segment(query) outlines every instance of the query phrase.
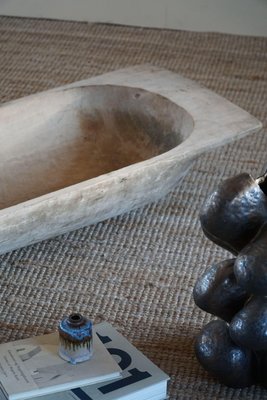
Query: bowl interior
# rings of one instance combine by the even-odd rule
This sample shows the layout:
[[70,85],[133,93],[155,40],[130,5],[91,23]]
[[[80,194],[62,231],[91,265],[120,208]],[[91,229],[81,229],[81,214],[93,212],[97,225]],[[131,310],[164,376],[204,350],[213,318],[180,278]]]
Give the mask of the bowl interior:
[[29,97],[0,108],[0,139],[1,145],[0,156],[0,208],[2,209],[42,195],[154,157],[170,150],[184,141],[193,130],[193,121],[188,112],[166,98],[142,89],[109,85],[96,85],[49,92]]

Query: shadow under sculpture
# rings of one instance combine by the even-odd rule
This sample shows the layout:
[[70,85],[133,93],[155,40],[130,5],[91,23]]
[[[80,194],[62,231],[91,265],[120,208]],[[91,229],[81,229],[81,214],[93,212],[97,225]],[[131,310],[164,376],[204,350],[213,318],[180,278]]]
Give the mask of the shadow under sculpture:
[[207,324],[196,338],[195,347],[196,356],[202,366],[222,383],[230,387],[241,388],[257,383],[267,388],[267,173],[254,180],[249,174],[243,173],[223,181],[207,200],[200,213],[200,220],[203,231],[209,239],[232,253],[233,257],[222,261],[210,267],[196,282],[193,293],[195,304],[203,310],[220,318]]

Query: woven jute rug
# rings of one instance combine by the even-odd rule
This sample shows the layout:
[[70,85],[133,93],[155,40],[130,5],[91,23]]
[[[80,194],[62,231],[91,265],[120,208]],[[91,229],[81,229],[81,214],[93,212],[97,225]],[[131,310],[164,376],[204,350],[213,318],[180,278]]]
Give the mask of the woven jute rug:
[[110,322],[171,377],[169,389],[170,399],[267,399],[267,391],[257,386],[241,390],[230,389],[218,383],[201,368],[195,358],[193,347],[194,339],[204,324],[214,318],[194,306],[192,292],[195,282],[205,269],[214,262],[227,258],[230,254],[208,241],[201,231],[198,216],[199,210],[208,195],[222,179],[241,172],[249,172],[255,177],[263,171],[267,162],[267,38],[259,38],[210,33],[199,33],[60,21],[0,17],[0,98],[2,102],[120,68],[148,62],[173,71],[195,80],[247,110],[265,124],[265,130],[205,155],[197,160],[189,173],[175,190],[159,202],[83,229],[0,256],[1,289],[0,294],[0,333],[2,342],[54,331],[61,317],[77,310],[97,322],[103,320]]

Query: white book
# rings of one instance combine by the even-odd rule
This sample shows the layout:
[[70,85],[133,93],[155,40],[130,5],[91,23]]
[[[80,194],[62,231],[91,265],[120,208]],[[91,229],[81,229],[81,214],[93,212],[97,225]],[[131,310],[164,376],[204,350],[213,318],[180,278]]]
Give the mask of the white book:
[[[100,339],[104,344],[109,352],[122,369],[121,378],[103,383],[99,383],[84,387],[77,387],[74,389],[55,394],[35,398],[34,400],[163,400],[167,398],[167,383],[170,377],[160,369],[130,343],[115,329],[109,324],[104,322],[95,326],[95,330]],[[0,396],[0,400],[5,400],[5,398]]]
[[[58,354],[59,339],[58,333],[54,333],[6,343],[0,345],[0,385],[2,392],[6,399],[13,400],[20,400],[62,391],[120,377],[121,370],[94,331],[93,336],[93,354],[90,360],[74,365],[62,359]],[[57,398],[56,394],[53,398]]]

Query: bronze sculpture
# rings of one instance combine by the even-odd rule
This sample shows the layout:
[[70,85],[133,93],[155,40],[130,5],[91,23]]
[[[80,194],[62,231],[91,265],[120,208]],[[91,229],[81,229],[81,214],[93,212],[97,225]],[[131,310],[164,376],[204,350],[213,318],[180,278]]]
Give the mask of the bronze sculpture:
[[255,180],[248,174],[243,173],[223,181],[216,191],[212,193],[204,205],[200,213],[200,220],[203,231],[208,238],[217,244],[233,253],[235,257],[218,263],[209,268],[200,279],[196,282],[193,294],[195,302],[201,309],[220,318],[207,324],[197,337],[195,345],[196,355],[201,365],[223,383],[232,387],[240,388],[259,383],[267,388],[267,173]]

